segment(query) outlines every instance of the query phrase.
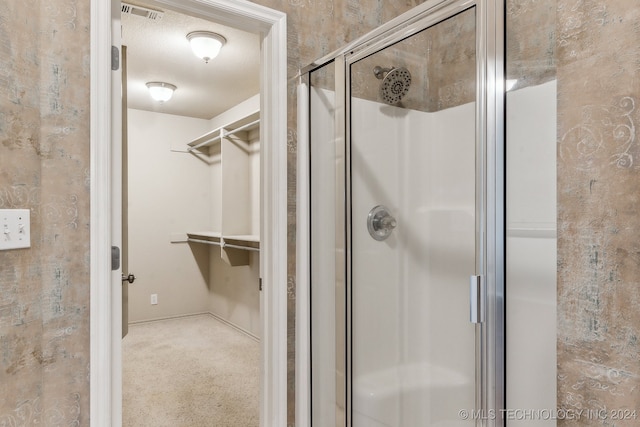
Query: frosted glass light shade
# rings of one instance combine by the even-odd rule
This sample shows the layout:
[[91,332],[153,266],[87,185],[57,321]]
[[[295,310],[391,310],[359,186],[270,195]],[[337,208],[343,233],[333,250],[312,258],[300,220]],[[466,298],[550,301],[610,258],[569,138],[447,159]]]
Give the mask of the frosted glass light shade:
[[188,34],[187,36],[194,54],[198,57],[202,59],[207,63],[218,55],[222,47],[226,43],[226,39],[222,36],[216,33],[204,31],[196,31]]
[[154,100],[161,102],[165,102],[171,99],[172,96],[177,87],[171,84],[163,82],[149,82],[145,84],[148,88],[151,96]]

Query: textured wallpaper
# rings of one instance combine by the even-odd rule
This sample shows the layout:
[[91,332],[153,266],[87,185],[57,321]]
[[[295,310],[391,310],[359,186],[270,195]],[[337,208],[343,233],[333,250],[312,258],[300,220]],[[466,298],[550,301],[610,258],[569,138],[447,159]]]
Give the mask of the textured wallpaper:
[[637,141],[640,103],[640,9],[637,3],[625,0],[579,1],[557,0],[558,139],[558,407],[576,410],[585,409],[591,411],[579,420],[566,420],[558,424],[564,426],[640,426],[640,258],[640,148]]
[[377,65],[384,68],[405,67],[411,75],[411,82],[407,94],[396,106],[420,111],[433,112],[471,102],[476,99],[476,65],[475,8],[471,8],[445,21],[441,22],[368,57],[362,59],[351,66],[351,88],[353,97],[366,99],[377,102],[383,102],[380,92],[381,81],[375,75],[373,71]]
[[541,84],[556,78],[556,0],[506,0],[505,11],[507,23],[505,32],[506,66],[506,79],[517,79],[514,90],[525,87]]
[[0,426],[86,426],[89,419],[89,92],[89,5],[87,1],[61,1],[28,0],[0,2],[0,208],[26,208],[31,210],[31,248],[0,252]]

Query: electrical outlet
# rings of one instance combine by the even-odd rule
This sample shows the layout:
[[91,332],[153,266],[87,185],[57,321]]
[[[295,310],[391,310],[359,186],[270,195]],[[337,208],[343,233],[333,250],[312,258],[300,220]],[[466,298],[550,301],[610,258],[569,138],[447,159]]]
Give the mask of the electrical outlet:
[[150,299],[151,306],[152,305],[157,305],[158,303],[158,295],[156,294],[151,294]]

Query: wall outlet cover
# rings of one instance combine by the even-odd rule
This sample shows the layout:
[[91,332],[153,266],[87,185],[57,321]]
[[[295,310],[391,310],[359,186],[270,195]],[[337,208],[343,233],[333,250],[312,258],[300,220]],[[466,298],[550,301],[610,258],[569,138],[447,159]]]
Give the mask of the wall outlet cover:
[[30,209],[0,209],[0,250],[5,250],[25,248],[30,248]]

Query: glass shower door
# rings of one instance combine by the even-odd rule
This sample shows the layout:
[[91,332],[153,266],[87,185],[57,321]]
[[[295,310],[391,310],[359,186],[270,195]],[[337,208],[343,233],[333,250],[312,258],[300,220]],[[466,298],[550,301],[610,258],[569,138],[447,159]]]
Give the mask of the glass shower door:
[[476,273],[476,188],[478,177],[476,161],[476,13],[473,7],[374,53],[361,53],[347,59],[348,102],[347,139],[347,246],[349,255],[347,265],[347,350],[351,425],[356,427],[475,426],[476,388],[476,327],[469,319],[469,276]]

